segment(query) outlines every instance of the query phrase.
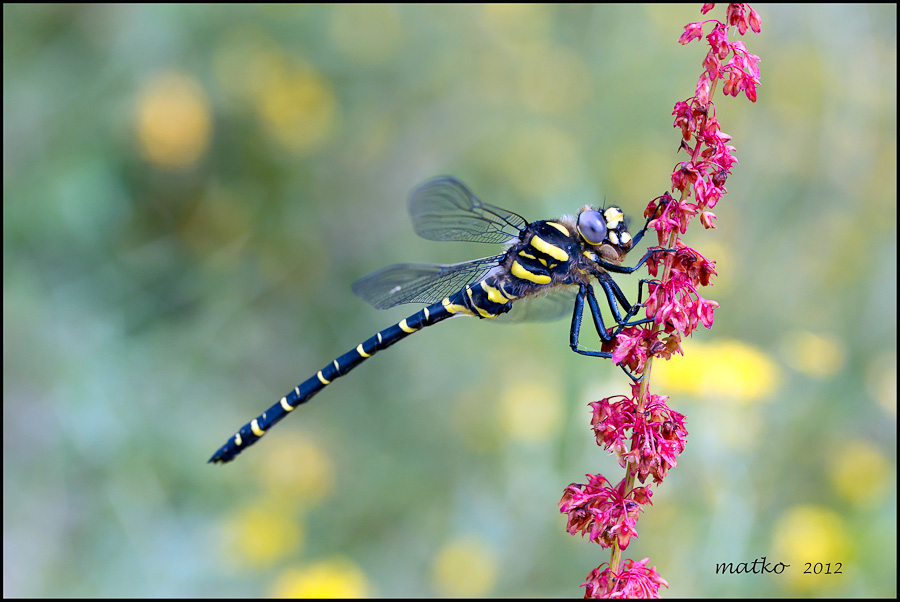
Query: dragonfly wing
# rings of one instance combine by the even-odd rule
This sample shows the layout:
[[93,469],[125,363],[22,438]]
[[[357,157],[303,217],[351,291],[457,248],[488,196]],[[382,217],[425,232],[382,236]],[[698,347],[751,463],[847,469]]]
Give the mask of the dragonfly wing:
[[416,233],[428,240],[503,243],[518,237],[529,223],[517,214],[481,201],[460,181],[450,176],[441,176],[429,180],[415,188],[410,195],[409,210]]
[[406,303],[433,303],[451,295],[486,276],[490,270],[498,266],[504,255],[497,255],[467,262],[446,265],[438,264],[401,264],[388,267],[369,274],[353,283],[352,289],[355,294],[378,309],[384,309]]
[[578,289],[574,287],[561,287],[548,294],[538,294],[515,301],[510,312],[499,316],[491,323],[508,324],[527,322],[547,322],[557,320],[566,316],[571,317]]

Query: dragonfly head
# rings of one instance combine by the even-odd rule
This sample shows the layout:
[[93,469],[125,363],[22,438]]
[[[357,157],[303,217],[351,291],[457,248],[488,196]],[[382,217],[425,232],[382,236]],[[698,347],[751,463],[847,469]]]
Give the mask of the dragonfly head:
[[598,211],[585,206],[578,216],[576,226],[579,235],[589,248],[598,254],[603,260],[614,263],[622,261],[633,246],[633,240],[627,229],[624,213],[619,207],[612,206]]

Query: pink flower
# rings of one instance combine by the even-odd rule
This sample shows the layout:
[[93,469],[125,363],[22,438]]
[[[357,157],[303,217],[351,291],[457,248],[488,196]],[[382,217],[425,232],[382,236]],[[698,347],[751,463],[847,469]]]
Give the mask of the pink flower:
[[699,130],[698,135],[704,142],[708,144],[712,141],[716,140],[722,133],[720,131],[720,126],[713,106],[713,110],[708,112],[705,119],[699,125]]
[[[712,311],[719,306],[716,302],[703,299],[696,291],[697,286],[708,284],[710,276],[715,274],[714,263],[707,261],[698,252],[684,246],[676,254],[676,258],[671,269],[669,279],[663,282],[651,282],[649,286],[650,294],[644,305],[647,316],[653,318],[655,323],[690,336],[701,321],[707,328],[712,327]],[[651,334],[636,333],[632,329],[637,327],[622,329],[616,341],[619,346],[613,352],[613,361],[617,363],[617,357],[626,366],[633,370],[642,371],[647,357],[659,354],[649,346],[648,341],[655,341]],[[632,368],[633,364],[640,368]]]
[[682,131],[682,140],[691,141],[692,132],[696,126],[692,109],[688,103],[684,101],[679,101],[676,104],[672,114],[676,116],[674,127],[680,127]]
[[570,534],[588,534],[589,539],[605,548],[611,547],[615,541],[621,550],[626,549],[632,537],[637,537],[635,525],[642,506],[650,503],[652,493],[647,487],[635,487],[625,493],[625,478],[615,488],[601,475],[587,474],[588,484],[570,484],[566,489],[559,503],[560,512],[568,515],[567,529]]
[[761,29],[761,20],[758,13],[747,5],[747,7],[749,10],[749,14],[748,18],[751,29],[754,33],[760,33]]
[[697,251],[680,243],[678,251],[675,254],[673,265],[673,269],[688,275],[693,286],[705,286],[709,285],[711,276],[716,275],[715,266],[715,261],[709,261]]
[[721,66],[721,61],[715,53],[709,52],[703,62],[703,66],[710,79],[713,80],[719,79]]
[[730,77],[723,88],[723,93],[736,97],[740,91],[744,91],[750,101],[755,103],[756,95],[756,88],[760,82],[760,75],[758,65],[760,58],[748,52],[742,41],[735,41],[731,46],[734,56],[721,71]]
[[668,396],[660,395],[649,395],[643,411],[638,411],[638,400],[640,396],[640,384],[632,385],[632,397],[618,396],[603,399],[590,404],[594,411],[592,425],[598,444],[615,453],[622,468],[630,463],[634,465],[638,479],[643,483],[648,475],[652,475],[655,483],[661,483],[669,469],[676,465],[676,459],[685,447],[687,431],[684,426],[684,415],[669,409],[666,403]]
[[[604,343],[600,349],[604,351],[612,351],[612,361],[617,364],[626,368],[635,373],[643,373],[647,360],[652,357],[659,357],[668,359],[674,351],[681,352],[680,341],[677,335],[670,332],[668,336],[661,340],[661,333],[646,325],[625,328],[611,341]],[[648,305],[648,316],[652,315]]]
[[707,329],[711,328],[713,321],[713,311],[719,307],[718,303],[712,300],[707,300],[698,296],[692,308],[693,313]]
[[761,32],[761,24],[759,16],[749,5],[742,3],[730,3],[726,13],[726,20],[728,24],[737,26],[740,35],[744,35],[749,28],[756,33]]
[[[651,219],[647,226],[657,231],[659,244],[662,245],[673,231],[678,230],[690,220],[690,215],[693,205],[682,205],[668,193],[664,194],[650,201],[644,212],[644,217]],[[650,261],[654,263],[659,260],[659,254],[653,254]],[[650,274],[655,275],[652,266]]]
[[[657,485],[662,482],[670,468],[676,466],[677,457],[685,448],[687,432],[684,426],[684,415],[670,409],[666,403],[668,396],[650,395],[644,411],[635,415],[633,429],[635,442],[623,459],[637,467],[637,477],[643,484],[648,476],[652,476]],[[635,389],[634,394],[639,395],[639,389]]]
[[707,36],[707,41],[709,42],[711,49],[718,57],[718,58],[723,60],[728,56],[730,49],[727,36],[727,29],[724,24],[717,22],[717,24],[711,32]]
[[[707,207],[711,208],[715,206],[718,201],[725,193],[724,187],[718,187],[711,182],[704,179],[699,179],[694,186],[694,193],[700,207]],[[686,231],[682,229],[682,234]]]
[[679,37],[678,43],[685,45],[696,39],[700,39],[702,36],[702,29],[703,23],[697,22],[699,23],[690,23],[685,26],[683,34]]
[[680,162],[672,174],[673,190],[687,190],[700,176],[699,172],[692,162]]
[[[631,438],[629,430],[633,423],[632,417],[636,410],[636,405],[633,399],[620,395],[600,400],[589,404],[593,410],[592,427],[594,431],[597,444],[612,452],[621,459],[629,449]],[[619,401],[611,401],[619,398]],[[624,463],[620,463],[624,468]]]
[[627,558],[622,564],[622,570],[618,573],[609,568],[607,564],[602,565],[591,571],[583,585],[586,589],[584,598],[659,598],[659,586],[669,587],[667,582],[656,571],[656,567],[646,568],[649,558],[636,562]]
[[709,103],[709,96],[711,85],[711,81],[708,73],[704,71],[699,77],[695,91],[694,99],[702,106],[707,106]]

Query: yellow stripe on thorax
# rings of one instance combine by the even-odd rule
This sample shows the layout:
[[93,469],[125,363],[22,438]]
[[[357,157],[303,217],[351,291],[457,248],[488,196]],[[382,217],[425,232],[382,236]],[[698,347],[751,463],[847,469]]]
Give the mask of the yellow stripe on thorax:
[[513,261],[510,272],[515,277],[533,282],[537,284],[547,284],[551,282],[551,277],[547,275],[537,274],[533,274],[516,261]]
[[570,233],[566,227],[556,222],[551,221],[547,221],[546,224],[551,226],[557,229],[561,232],[566,236],[570,236]]
[[567,252],[561,248],[545,241],[535,234],[530,241],[530,245],[539,251],[554,258],[562,262],[570,260]]

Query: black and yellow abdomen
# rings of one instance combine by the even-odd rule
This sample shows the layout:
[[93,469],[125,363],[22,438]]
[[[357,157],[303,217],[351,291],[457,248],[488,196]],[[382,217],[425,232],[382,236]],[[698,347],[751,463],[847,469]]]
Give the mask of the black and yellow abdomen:
[[239,429],[208,461],[214,463],[223,463],[231,461],[239,453],[257,441],[272,427],[298,406],[308,401],[319,392],[340,377],[345,375],[368,358],[417,331],[451,317],[462,310],[451,311],[442,304],[438,303],[429,306],[407,318],[379,332],[361,343],[354,349],[343,354],[302,383],[262,414]]
[[230,462],[236,455],[257,441],[272,427],[298,406],[308,401],[332,382],[348,373],[376,353],[387,348],[417,331],[457,315],[476,316],[482,318],[494,318],[510,310],[512,297],[486,282],[482,281],[466,287],[438,303],[432,304],[407,318],[381,331],[359,344],[356,348],[341,355],[298,386],[266,411],[240,428],[208,461],[214,463]]

